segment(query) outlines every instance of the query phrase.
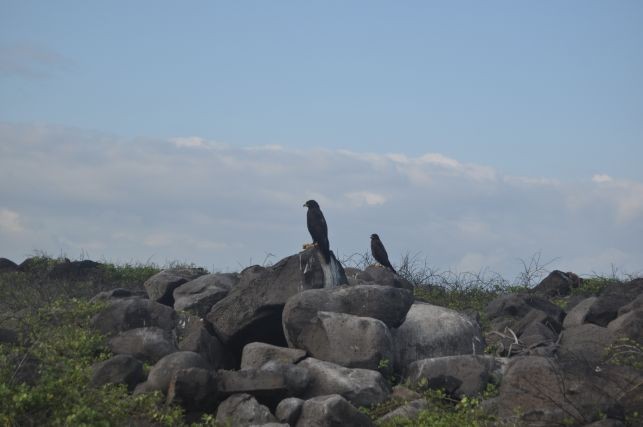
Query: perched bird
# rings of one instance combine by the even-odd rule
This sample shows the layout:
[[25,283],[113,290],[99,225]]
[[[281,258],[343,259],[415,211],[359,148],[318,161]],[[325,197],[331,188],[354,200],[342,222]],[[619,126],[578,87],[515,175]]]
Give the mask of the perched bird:
[[330,262],[330,250],[329,246],[327,225],[323,214],[318,204],[315,200],[308,200],[303,206],[308,208],[307,215],[307,226],[310,234],[313,240],[313,244],[317,244],[327,264]]
[[378,235],[373,233],[371,236],[371,252],[375,260],[382,265],[390,269],[394,273],[396,273],[395,269],[392,266],[388,258],[388,255],[386,250]]

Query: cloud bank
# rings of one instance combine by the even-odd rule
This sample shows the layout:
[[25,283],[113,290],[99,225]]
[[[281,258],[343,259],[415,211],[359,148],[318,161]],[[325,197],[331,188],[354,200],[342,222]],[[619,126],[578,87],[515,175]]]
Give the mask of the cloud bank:
[[302,203],[312,198],[319,202],[328,222],[331,247],[340,257],[369,250],[369,235],[377,232],[385,243],[394,265],[406,251],[426,258],[433,267],[472,272],[487,268],[513,278],[521,266],[519,258],[527,259],[539,250],[545,259],[558,258],[550,267],[582,273],[610,272],[612,265],[632,273],[643,269],[643,244],[635,236],[643,235],[643,183],[597,174],[581,182],[564,182],[555,177],[508,176],[489,166],[463,163],[427,149],[427,154],[415,157],[400,153],[362,153],[343,150],[299,150],[275,145],[239,147],[194,136],[178,136],[169,140],[133,139],[65,127],[0,123],[0,255],[19,261],[36,250],[76,257],[82,253],[92,258],[118,262],[151,260],[161,264],[173,260],[194,262],[214,270],[236,270],[250,264],[276,260],[296,252],[309,240]]

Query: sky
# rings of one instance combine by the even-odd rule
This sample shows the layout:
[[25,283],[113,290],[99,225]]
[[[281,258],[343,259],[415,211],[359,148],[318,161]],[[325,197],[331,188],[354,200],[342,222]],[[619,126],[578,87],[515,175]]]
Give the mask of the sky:
[[407,253],[417,255],[439,270],[496,271],[511,279],[535,252],[554,262],[547,266],[586,275],[620,270],[631,274],[643,271],[643,7],[641,1],[476,1],[172,2],[162,1],[112,2],[0,0],[0,256],[19,262],[36,251],[116,262],[193,262],[212,270],[236,271],[250,264],[272,262],[297,252],[308,239],[303,203],[312,197],[319,202],[328,222],[331,247],[340,258],[368,251],[370,233],[379,233],[394,265]]

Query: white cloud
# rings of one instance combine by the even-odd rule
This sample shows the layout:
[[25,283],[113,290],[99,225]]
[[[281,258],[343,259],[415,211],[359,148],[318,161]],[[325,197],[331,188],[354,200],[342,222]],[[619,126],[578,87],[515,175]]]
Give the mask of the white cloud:
[[2,208],[0,211],[0,230],[1,230],[13,233],[18,233],[24,230],[21,221],[20,215],[16,212],[6,208]]
[[17,43],[0,45],[0,75],[16,76],[30,78],[43,78],[51,76],[53,72],[66,69],[73,63],[69,58],[50,48],[40,44],[36,44],[28,42],[21,42]]
[[514,278],[520,257],[527,258],[540,249],[546,258],[561,257],[561,270],[587,269],[587,262],[596,262],[593,271],[609,270],[611,259],[629,271],[640,269],[643,249],[633,236],[643,234],[643,183],[594,177],[586,182],[565,182],[556,177],[512,177],[486,165],[468,164],[433,152],[422,155],[361,153],[345,150],[305,150],[259,144],[251,149],[216,143],[197,136],[161,140],[123,139],[103,134],[53,126],[0,124],[0,192],[6,207],[0,210],[0,256],[20,257],[38,248],[57,255],[63,250],[72,256],[90,248],[96,258],[135,260],[186,260],[213,268],[236,270],[254,260],[259,263],[270,253],[278,259],[296,252],[309,240],[302,203],[311,198],[319,202],[328,222],[331,247],[341,256],[369,250],[368,236],[374,232],[383,235],[392,260],[406,251],[424,254],[436,268],[492,269]]
[[596,183],[604,183],[613,181],[613,180],[609,175],[603,174],[596,174],[592,177],[592,181]]

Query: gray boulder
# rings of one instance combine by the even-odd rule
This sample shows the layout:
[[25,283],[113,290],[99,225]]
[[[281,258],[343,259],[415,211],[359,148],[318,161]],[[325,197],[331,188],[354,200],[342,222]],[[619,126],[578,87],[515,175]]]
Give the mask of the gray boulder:
[[567,314],[563,322],[563,327],[568,328],[581,325],[586,323],[586,318],[592,305],[597,301],[598,297],[590,297],[583,300],[574,306]]
[[533,293],[546,297],[565,296],[570,294],[572,289],[578,287],[580,284],[580,278],[575,274],[570,272],[566,273],[558,270],[554,270],[536,286],[532,290]]
[[269,409],[265,406],[260,404],[254,397],[246,393],[231,395],[218,406],[216,417],[216,421],[225,425],[229,425],[237,427],[244,427],[254,425],[259,425],[276,422],[276,418],[271,414]]
[[317,321],[317,312],[322,311],[349,314],[361,317],[371,317],[382,321],[389,327],[396,327],[402,324],[413,301],[413,294],[407,290],[381,286],[362,285],[358,286],[349,286],[327,289],[309,290],[298,294],[289,299],[283,311],[283,330],[290,347],[303,348],[300,342],[300,334],[309,325]]
[[457,398],[465,396],[476,396],[483,392],[489,382],[497,382],[499,378],[498,373],[502,365],[494,357],[484,356],[462,355],[460,356],[450,356],[419,360],[410,364],[408,371],[408,378],[412,384],[418,385],[426,382],[427,387],[437,389],[443,389],[449,394]]
[[147,377],[147,381],[137,386],[133,394],[137,394],[155,391],[160,391],[167,394],[169,385],[175,373],[182,369],[194,368],[211,369],[208,364],[199,354],[192,352],[182,351],[170,354],[158,361],[151,369]]
[[633,301],[621,307],[618,312],[618,316],[620,316],[628,312],[635,310],[643,309],[643,293],[642,293],[636,297]]
[[199,325],[195,327],[179,342],[179,350],[184,351],[191,351],[199,354],[211,365],[213,369],[227,368],[230,364],[228,355],[224,347],[220,341],[208,331],[204,325]]
[[226,296],[231,288],[237,284],[239,280],[239,275],[235,273],[214,273],[204,275],[178,286],[173,292],[175,309],[192,313],[200,317],[204,317],[210,310],[212,306]]
[[605,359],[609,346],[616,340],[613,332],[603,327],[590,323],[568,328],[563,331],[561,336],[559,354],[563,360],[573,361],[596,365]]
[[334,394],[332,395],[320,396],[304,401],[296,427],[308,427],[312,426],[319,427],[368,427],[374,425],[367,415],[361,412],[340,395]]
[[91,322],[93,327],[101,333],[109,336],[117,334],[119,332],[142,327],[158,327],[165,330],[170,330],[174,328],[176,319],[175,311],[171,308],[147,299],[133,298],[113,301],[103,310],[94,316]]
[[13,272],[18,271],[19,265],[14,262],[6,258],[0,258],[0,273],[2,273]]
[[622,338],[629,338],[637,342],[642,343],[643,341],[643,309],[637,309],[626,312],[610,322],[607,326],[607,329],[617,337]]
[[143,363],[137,359],[129,355],[117,355],[109,359],[99,363],[92,365],[92,374],[91,385],[95,387],[99,387],[106,384],[125,384],[130,392],[135,386],[145,380],[145,375],[143,369]]
[[395,351],[395,361],[396,371],[404,373],[410,364],[418,360],[444,356],[481,354],[484,348],[484,341],[481,331],[480,326],[469,317],[452,310],[443,307],[422,303],[417,303],[412,305],[403,324],[397,329],[392,331]]
[[309,353],[312,357],[334,363],[345,367],[377,370],[383,361],[387,361],[392,369],[393,351],[393,341],[389,329],[382,321],[368,317],[360,317],[347,314],[319,311],[313,320],[305,326],[298,336],[297,346]]
[[112,338],[108,341],[108,345],[111,351],[116,354],[130,354],[140,360],[155,363],[168,354],[178,351],[173,335],[170,331],[155,327],[146,327],[144,328],[136,328],[121,332],[116,336]]
[[306,351],[298,349],[287,348],[259,342],[254,342],[246,345],[243,349],[241,361],[241,369],[259,368],[270,361],[274,361],[287,364],[295,364],[302,360],[306,357]]
[[539,310],[545,313],[559,322],[562,322],[565,316],[565,312],[559,307],[546,299],[536,295],[528,294],[507,294],[499,296],[487,305],[486,310],[487,317],[492,320],[501,317],[521,318],[528,314],[533,309]]
[[219,381],[219,390],[221,394],[228,395],[243,393],[251,394],[259,401],[273,407],[280,401],[287,397],[299,396],[305,389],[311,380],[310,375],[306,369],[293,365],[286,365],[280,364],[266,369],[244,369],[236,371],[218,371]]
[[375,265],[370,265],[362,272],[356,274],[355,278],[360,281],[364,282],[366,284],[371,284],[406,289],[413,293],[413,284],[398,274],[394,273],[387,268]]
[[576,425],[584,425],[598,419],[601,413],[608,415],[618,409],[619,405],[616,398],[603,391],[606,387],[606,379],[592,369],[582,372],[572,372],[567,370],[554,359],[534,356],[512,358],[500,386],[498,399],[496,400],[497,412],[501,422],[510,422],[521,425],[536,426],[562,425],[571,420]]
[[339,394],[357,406],[372,406],[387,400],[391,391],[387,382],[379,372],[370,370],[346,368],[332,363],[311,358],[307,358],[297,365],[309,370],[311,377],[311,382],[303,396],[307,398],[331,394]]
[[188,411],[204,411],[212,409],[216,404],[218,396],[217,379],[214,373],[208,369],[196,368],[178,369],[173,375],[169,384],[166,400],[167,404],[179,404]]
[[225,298],[215,304],[207,316],[207,320],[212,324],[217,334],[234,353],[240,356],[242,347],[249,342],[260,341],[278,345],[284,345],[283,330],[281,324],[283,307],[290,297],[305,290],[324,287],[329,273],[324,270],[328,267],[321,264],[316,248],[312,248],[286,258],[269,268],[255,267],[248,268],[241,273],[239,282]]
[[279,422],[285,423],[291,426],[295,426],[300,416],[304,401],[299,398],[291,397],[283,400],[278,404],[275,410],[275,415]]
[[179,286],[200,276],[207,274],[207,271],[201,268],[170,268],[162,271],[154,275],[144,282],[144,287],[151,301],[152,300],[171,307],[174,303],[173,291]]
[[387,423],[394,423],[396,419],[412,420],[416,419],[421,411],[428,409],[429,405],[426,399],[417,399],[399,407],[377,419],[376,425],[381,425]]

